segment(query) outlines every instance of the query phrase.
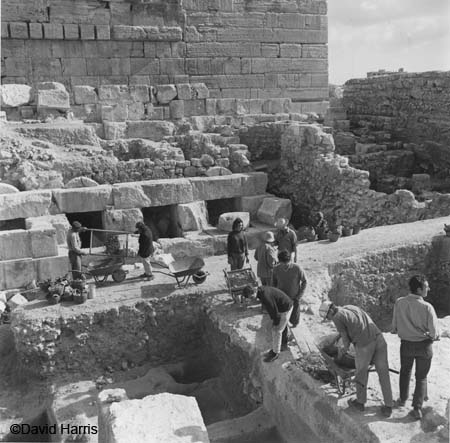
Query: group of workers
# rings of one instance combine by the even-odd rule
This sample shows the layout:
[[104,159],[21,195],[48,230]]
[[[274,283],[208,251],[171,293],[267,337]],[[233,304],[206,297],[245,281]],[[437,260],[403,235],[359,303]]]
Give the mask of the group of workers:
[[[350,407],[359,411],[364,411],[367,398],[367,387],[369,367],[373,364],[378,375],[384,402],[381,408],[382,416],[391,417],[393,407],[403,407],[408,399],[412,368],[415,363],[415,388],[412,401],[412,408],[409,415],[418,420],[422,418],[423,403],[427,400],[427,376],[430,370],[433,353],[432,347],[434,341],[439,339],[437,317],[433,306],[424,300],[429,290],[429,284],[424,276],[416,275],[409,280],[409,295],[398,298],[394,306],[391,332],[398,335],[401,340],[400,353],[399,398],[394,403],[389,372],[387,345],[382,333],[367,313],[362,309],[354,305],[336,306],[332,301],[324,301],[320,307],[319,314],[326,320],[332,320],[339,334],[336,340],[340,339],[342,347],[338,348],[337,362],[353,344],[355,351],[355,364],[356,398],[347,401]],[[287,220],[281,219],[276,222],[277,231],[275,235],[271,232],[266,232],[255,252],[257,263],[257,274],[261,281],[261,286],[255,288],[249,285],[244,288],[243,295],[247,299],[256,296],[272,320],[272,348],[264,357],[264,362],[271,362],[277,359],[283,350],[287,350],[288,326],[296,327],[300,319],[299,303],[307,284],[305,273],[297,263],[296,238],[295,232],[289,228]],[[228,237],[228,258],[232,269],[241,269],[248,258],[248,248],[244,233],[242,220],[238,219],[233,226],[233,230]]]
[[[355,364],[356,398],[348,401],[349,406],[359,411],[364,411],[367,395],[367,386],[369,367],[374,364],[378,376],[384,401],[380,412],[387,417],[391,416],[393,406],[403,407],[408,399],[412,368],[415,362],[415,387],[410,414],[415,419],[422,419],[422,407],[427,398],[427,376],[430,370],[433,353],[433,341],[439,339],[437,317],[433,306],[424,300],[429,290],[429,284],[424,276],[416,275],[409,280],[410,295],[397,299],[393,310],[392,333],[398,334],[401,340],[400,355],[399,399],[394,403],[393,399],[389,371],[387,344],[381,331],[365,311],[354,305],[337,306],[331,301],[323,302],[318,312],[325,320],[332,320],[344,345],[338,349],[338,359],[348,351],[351,344],[355,347]],[[277,359],[281,352],[288,349],[288,324],[295,328],[300,322],[300,300],[307,286],[306,274],[297,262],[297,239],[295,231],[289,227],[287,219],[279,219],[276,223],[277,233],[265,232],[253,256],[257,261],[257,273],[262,285],[256,288],[249,285],[243,289],[243,296],[250,299],[255,295],[272,319],[272,348],[264,357],[264,362],[271,362]],[[233,270],[242,269],[249,260],[248,245],[242,220],[237,217],[228,236],[228,262]],[[68,254],[74,278],[82,278],[81,267],[81,256],[86,254],[81,248],[79,233],[86,229],[76,220],[67,234]],[[137,222],[135,234],[139,234],[139,254],[145,270],[141,277],[152,279],[153,275],[150,259],[154,251],[152,231],[142,222]]]
[[[80,233],[88,230],[78,221],[74,221],[67,233],[66,239],[68,248],[68,255],[71,267],[72,277],[75,280],[85,278],[82,271],[82,256],[87,254],[82,249],[82,243],[80,237]],[[136,230],[134,234],[139,235],[138,241],[139,247],[137,255],[140,258],[144,268],[144,273],[138,277],[150,280],[154,279],[151,263],[151,258],[154,252],[153,237],[152,232],[149,227],[142,222],[137,222],[135,226]]]

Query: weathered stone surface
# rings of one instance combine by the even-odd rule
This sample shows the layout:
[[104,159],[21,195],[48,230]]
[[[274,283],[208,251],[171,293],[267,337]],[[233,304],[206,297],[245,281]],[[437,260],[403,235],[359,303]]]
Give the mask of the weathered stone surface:
[[127,125],[126,123],[116,122],[110,122],[106,121],[103,123],[104,129],[105,140],[113,140],[125,138],[127,137]]
[[156,98],[159,104],[167,104],[173,100],[177,95],[177,90],[175,86],[176,85],[157,85],[156,88]]
[[[186,443],[190,442],[209,443],[208,434],[195,398],[173,394],[164,393],[146,397],[141,400],[126,400],[112,403],[108,409],[108,413],[100,419],[105,426],[104,435],[108,436],[108,440],[104,440],[100,443],[119,443],[125,441],[145,441],[152,443],[170,442],[174,443],[181,442]],[[183,429],[189,429],[189,433],[179,431]],[[152,416],[152,420],[148,420],[148,416]]]
[[256,195],[265,193],[267,186],[268,181],[268,177],[266,173],[260,172],[252,172],[254,173],[239,174],[241,177],[241,184],[243,191],[242,195]]
[[274,197],[264,198],[260,207],[257,212],[257,219],[262,222],[273,226],[278,218],[283,218],[290,220],[292,213],[292,202],[288,199],[283,199]]
[[242,195],[245,191],[242,187],[242,177],[238,174],[234,174],[229,176],[209,177],[194,177],[189,179],[192,186],[193,200],[212,200],[235,197]]
[[136,182],[132,183],[117,184],[113,186],[112,191],[113,204],[116,209],[124,209],[139,208],[148,207],[152,206],[152,202],[150,198],[145,193],[141,183]]
[[36,270],[36,275],[37,281],[44,281],[48,279],[55,279],[59,277],[64,276],[68,273],[70,269],[70,265],[69,260],[67,255],[62,256],[46,257],[37,260],[33,260]]
[[177,205],[177,209],[178,221],[181,227],[185,231],[193,231],[205,229],[208,227],[208,214],[205,202],[203,201],[196,201],[189,203],[181,204]]
[[22,294],[18,293],[17,293],[10,298],[7,303],[9,307],[13,310],[20,306],[24,305],[28,303],[28,301]]
[[228,213],[223,213],[219,216],[218,225],[218,229],[223,231],[230,232],[232,231],[232,226],[234,221],[238,218],[242,220],[244,225],[244,229],[247,229],[249,227],[250,219],[250,214],[247,212],[230,212]]
[[70,109],[70,98],[68,93],[63,85],[59,83],[55,82],[47,82],[45,83],[38,83],[35,88],[35,98],[38,110],[53,109],[64,111]]
[[238,207],[239,211],[249,212],[250,216],[250,219],[256,219],[257,212],[262,203],[264,199],[270,197],[274,197],[269,194],[259,194],[261,195],[245,196],[241,197],[238,201]]
[[127,138],[140,138],[149,139],[153,141],[161,141],[164,137],[173,135],[175,127],[173,123],[165,121],[160,121],[155,120],[151,121],[133,121],[127,122],[127,126],[126,133]]
[[210,167],[206,172],[206,176],[209,177],[217,176],[232,175],[232,172],[228,169],[224,167],[220,166],[213,166],[215,167]]
[[194,201],[192,186],[190,179],[175,179],[171,180],[152,180],[139,182],[145,194],[151,200],[151,206],[162,206],[172,204],[186,203]]
[[26,105],[30,103],[32,97],[31,94],[31,87],[27,85],[13,84],[4,84],[0,86],[0,106],[3,108],[16,107]]
[[94,180],[88,177],[80,176],[82,177],[76,177],[69,181],[65,184],[65,188],[75,188],[92,187],[100,185]]
[[4,282],[5,289],[11,289],[24,287],[30,284],[34,280],[36,279],[35,270],[35,262],[30,258],[25,259],[13,260],[0,262],[0,266],[3,270]]
[[[115,210],[109,209],[105,210],[102,215],[103,228],[107,230],[115,230],[133,232],[135,231],[135,226],[137,222],[143,221],[143,215],[140,209],[136,208],[131,209],[127,209],[123,210],[113,209]],[[114,189],[113,192],[114,195]]]
[[38,229],[36,228],[28,231],[30,239],[32,257],[35,258],[54,256],[58,255],[57,240],[57,236],[55,228],[45,229]]
[[30,238],[26,230],[18,230],[14,230],[0,231],[0,260],[10,260],[31,257],[32,255]]
[[0,194],[7,194],[18,193],[19,191],[16,187],[6,183],[0,183]]
[[55,215],[51,215],[39,217],[30,217],[25,220],[27,230],[38,229],[43,229],[54,228],[56,231],[56,237],[58,245],[66,244],[66,234],[70,228],[70,224],[65,214],[57,214]]
[[112,204],[112,187],[108,185],[103,185],[94,187],[86,188],[63,189],[53,190],[53,197],[57,205],[60,212],[69,213],[100,211],[105,210],[107,206]]
[[74,86],[73,89],[74,95],[74,99],[76,104],[94,104],[98,102],[98,97],[95,88],[90,86],[85,86],[82,85],[78,86]]
[[48,215],[51,204],[52,195],[52,191],[27,191],[23,192],[8,194],[0,194],[0,220],[4,220],[33,217],[44,215]]

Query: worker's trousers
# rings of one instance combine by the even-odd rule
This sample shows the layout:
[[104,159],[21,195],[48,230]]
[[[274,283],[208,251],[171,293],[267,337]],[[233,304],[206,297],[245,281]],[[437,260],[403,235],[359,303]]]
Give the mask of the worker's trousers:
[[287,331],[288,323],[292,310],[292,308],[287,311],[280,314],[280,321],[278,325],[272,325],[272,348],[273,352],[278,353],[281,351],[282,338],[284,330],[287,337]]

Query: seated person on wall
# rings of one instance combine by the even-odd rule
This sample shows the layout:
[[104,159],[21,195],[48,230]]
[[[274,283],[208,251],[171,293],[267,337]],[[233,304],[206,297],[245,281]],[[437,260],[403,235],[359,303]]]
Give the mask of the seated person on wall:
[[300,318],[300,308],[299,304],[300,300],[303,295],[307,285],[307,280],[304,272],[300,265],[291,261],[291,255],[287,250],[283,250],[278,253],[278,258],[279,264],[274,268],[273,277],[273,285],[288,295],[293,300],[293,308],[291,316],[289,320],[294,328],[299,324]]
[[81,250],[81,240],[79,234],[87,229],[83,227],[79,221],[74,221],[71,227],[67,233],[66,239],[68,248],[68,255],[71,267],[72,273],[72,277],[74,280],[81,279],[86,279],[81,272],[81,264],[82,266],[81,257],[87,253]]
[[286,250],[290,253],[294,262],[297,262],[297,251],[296,247],[297,243],[297,235],[292,229],[288,227],[288,220],[280,217],[275,224],[277,231],[275,235],[275,244],[278,248],[279,251]]
[[[257,290],[256,296],[268,313],[272,321],[272,349],[265,355],[264,362],[271,362],[275,360],[279,357],[280,352],[288,349],[288,323],[293,307],[293,302],[284,292],[276,288],[269,286],[260,286]],[[246,286],[243,290],[243,297],[250,298],[254,296],[254,288],[251,286]]]
[[270,230],[262,235],[262,242],[258,246],[255,251],[255,258],[257,261],[257,276],[260,278],[262,285],[267,286],[265,285],[272,286],[272,281],[273,269],[277,262],[277,257],[275,248],[273,247],[273,243],[275,240],[274,235]]
[[317,212],[312,218],[311,222],[312,222],[311,226],[314,230],[317,235],[319,241],[327,238],[327,234],[329,230],[327,221],[326,220],[322,212]]
[[138,255],[140,257],[144,267],[144,273],[139,277],[146,278],[150,280],[154,278],[151,263],[151,259],[154,252],[153,239],[152,233],[150,229],[142,222],[138,222],[136,225],[136,229],[135,234],[139,234],[139,238],[138,240],[139,244]]
[[387,344],[381,332],[366,312],[356,306],[350,305],[339,307],[330,301],[324,301],[320,307],[319,312],[322,317],[333,322],[343,341],[344,347],[339,349],[341,354],[347,351],[352,343],[355,345],[355,362],[356,370],[355,374],[356,386],[356,399],[348,399],[349,406],[360,411],[364,411],[367,398],[367,386],[369,365],[374,364],[377,372],[385,404],[381,408],[382,415],[386,417],[390,417],[392,413],[393,402],[389,371],[387,348]]
[[245,262],[249,263],[247,238],[243,230],[244,225],[242,220],[240,218],[236,218],[232,225],[232,231],[228,235],[227,244],[228,264],[230,264],[232,270],[241,270],[244,266]]

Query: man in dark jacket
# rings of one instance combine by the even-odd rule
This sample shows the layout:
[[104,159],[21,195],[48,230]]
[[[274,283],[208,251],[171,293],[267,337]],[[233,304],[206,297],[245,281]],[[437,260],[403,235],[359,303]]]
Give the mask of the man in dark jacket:
[[248,248],[246,236],[243,231],[244,225],[242,219],[236,218],[232,225],[232,232],[229,233],[227,241],[227,246],[228,262],[230,265],[232,271],[242,269],[244,266],[246,260],[248,264]]
[[[271,318],[273,323],[272,328],[272,349],[265,357],[264,362],[272,362],[278,358],[282,347],[282,342],[287,349],[288,328],[288,323],[293,307],[293,301],[282,291],[276,288],[269,286],[262,286],[257,289],[257,293],[256,297],[259,299]],[[243,290],[243,296],[246,298],[250,298],[254,293],[254,288],[251,286],[246,286]]]
[[136,225],[136,234],[139,234],[139,240],[138,238],[139,246],[138,255],[141,259],[144,267],[144,273],[139,277],[150,279],[154,278],[151,265],[151,257],[154,252],[153,242],[153,238],[151,230],[142,222],[138,222]]

